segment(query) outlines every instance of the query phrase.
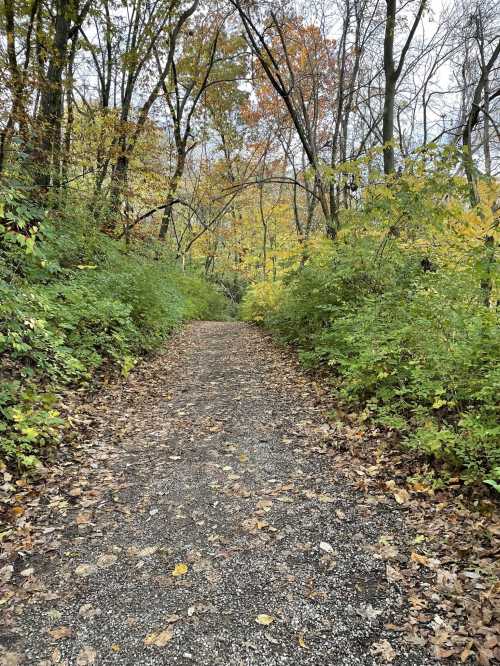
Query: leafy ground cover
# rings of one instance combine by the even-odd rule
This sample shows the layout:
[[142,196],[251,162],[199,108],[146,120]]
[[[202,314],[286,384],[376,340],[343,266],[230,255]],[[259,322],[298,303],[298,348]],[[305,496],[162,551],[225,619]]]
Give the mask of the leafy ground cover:
[[99,233],[94,222],[81,211],[53,211],[55,219],[42,221],[40,228],[30,235],[22,229],[22,212],[26,203],[17,200],[14,212],[18,232],[4,226],[0,242],[0,456],[9,467],[21,472],[35,467],[62,438],[67,422],[61,416],[59,402],[64,388],[91,385],[98,377],[110,372],[128,373],[140,356],[155,349],[184,321],[194,319],[224,318],[225,298],[195,273],[183,272],[164,248],[153,242],[134,241],[130,246]]

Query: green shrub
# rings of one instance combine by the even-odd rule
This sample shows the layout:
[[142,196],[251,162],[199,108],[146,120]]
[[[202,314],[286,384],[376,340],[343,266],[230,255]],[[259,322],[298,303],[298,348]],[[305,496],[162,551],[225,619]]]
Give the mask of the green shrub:
[[134,366],[137,357],[158,347],[169,334],[185,320],[219,318],[224,316],[226,300],[215,288],[197,275],[182,272],[168,252],[156,244],[138,243],[128,247],[99,233],[88,219],[63,216],[44,225],[32,250],[26,253],[26,245],[13,236],[0,236],[0,457],[20,470],[34,466],[61,437],[63,423],[55,408],[58,392],[62,387],[90,380],[95,369],[113,364],[125,374]]
[[288,278],[278,300],[270,303],[261,285],[250,290],[244,301],[251,319],[262,322],[283,340],[296,345],[303,361],[312,366],[324,365],[331,369],[335,394],[343,404],[363,410],[366,416],[385,426],[398,430],[408,446],[417,448],[459,470],[469,479],[488,477],[494,479],[494,469],[500,466],[498,411],[500,338],[497,313],[483,306],[477,278],[472,268],[465,265],[458,271],[436,264],[436,271],[423,271],[418,255],[407,250],[393,251],[392,256],[382,263],[375,261],[376,245],[365,238],[357,243],[339,244],[327,254],[311,259],[305,267]]
[[64,421],[60,418],[59,413],[54,407],[57,401],[56,396],[52,393],[38,391],[33,387],[28,385],[23,387],[20,382],[2,382],[0,389],[0,453],[4,458],[17,466],[18,470],[29,468],[37,465],[45,447],[52,446],[60,440]]

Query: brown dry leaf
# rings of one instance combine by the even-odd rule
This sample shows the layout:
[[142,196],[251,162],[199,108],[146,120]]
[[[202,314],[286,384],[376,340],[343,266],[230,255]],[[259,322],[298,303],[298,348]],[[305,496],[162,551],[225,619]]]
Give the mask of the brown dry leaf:
[[388,564],[386,564],[386,576],[388,581],[390,582],[394,582],[403,580],[403,576],[399,569]]
[[85,577],[97,572],[97,568],[95,565],[87,564],[80,564],[75,570],[75,574],[79,576]]
[[412,561],[422,566],[424,566],[428,567],[429,565],[429,560],[430,559],[425,556],[415,552],[412,552],[410,557],[411,561]]
[[481,666],[490,666],[490,664],[494,663],[495,656],[492,650],[485,648],[480,648],[477,656],[478,662]]
[[382,640],[382,641],[372,644],[371,650],[372,654],[378,655],[383,658],[386,662],[390,662],[394,660],[396,656],[396,653],[387,639]]
[[165,622],[168,624],[171,624],[177,622],[183,618],[177,614],[171,614],[165,618]]
[[397,503],[401,505],[407,504],[409,502],[410,498],[410,494],[403,488],[402,488],[393,492],[394,497]]
[[455,650],[445,649],[441,647],[436,645],[433,649],[434,656],[438,659],[446,659],[450,657],[455,654]]
[[53,629],[49,629],[48,632],[52,638],[56,640],[63,639],[67,638],[71,636],[72,632],[71,628],[66,626],[61,626]]
[[77,656],[76,661],[76,666],[91,666],[95,664],[97,657],[97,653],[92,647],[88,646],[84,646],[80,651]]
[[174,632],[173,626],[169,625],[163,630],[159,632],[149,634],[145,637],[144,642],[145,645],[153,645],[157,647],[163,647],[173,638]]
[[122,647],[118,644],[114,643],[111,646],[111,651],[115,653],[116,653],[120,652],[121,648]]
[[264,520],[260,520],[256,517],[252,517],[244,520],[241,525],[245,530],[250,531],[254,531],[262,529],[269,527],[269,523]]
[[272,505],[272,501],[270,500],[269,500],[262,499],[257,502],[256,507],[258,509],[267,512],[271,509]]
[[80,512],[76,517],[75,522],[79,525],[83,525],[87,524],[91,522],[91,513],[85,512]]
[[178,563],[180,564],[176,564],[171,574],[171,575],[175,577],[179,577],[187,573],[188,569],[187,565],[183,563]]
[[258,624],[265,625],[270,625],[274,620],[275,619],[271,616],[266,614],[259,614],[255,619],[255,620]]
[[110,567],[116,563],[118,559],[116,555],[112,554],[103,554],[97,558],[96,563],[99,568],[105,569]]
[[338,509],[335,511],[337,518],[341,519],[339,520],[344,520],[346,517],[346,515],[342,510]]

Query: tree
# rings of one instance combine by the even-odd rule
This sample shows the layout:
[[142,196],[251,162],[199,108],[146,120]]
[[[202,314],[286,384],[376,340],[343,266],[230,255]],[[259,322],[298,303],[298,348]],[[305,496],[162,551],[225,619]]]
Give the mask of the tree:
[[395,167],[394,150],[394,115],[395,99],[398,81],[402,74],[405,60],[419,24],[426,4],[426,0],[418,0],[418,8],[396,64],[396,59],[394,54],[396,34],[397,0],[386,0],[386,17],[384,43],[384,72],[385,76],[383,122],[383,131],[382,135],[384,148],[384,173],[388,175],[394,172]]

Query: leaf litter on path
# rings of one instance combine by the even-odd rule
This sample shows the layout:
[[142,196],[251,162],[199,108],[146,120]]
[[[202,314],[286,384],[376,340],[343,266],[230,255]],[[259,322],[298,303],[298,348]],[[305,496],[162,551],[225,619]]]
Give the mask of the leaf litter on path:
[[[75,664],[108,663],[117,655],[127,663],[163,663],[159,651],[168,650],[169,659],[183,660],[188,653],[205,664],[240,662],[261,666],[274,665],[278,654],[291,664],[354,663],[433,664],[443,660],[492,664],[500,658],[494,608],[498,595],[494,560],[500,534],[496,509],[487,498],[479,498],[474,506],[446,491],[434,491],[416,480],[409,455],[399,453],[382,432],[370,431],[346,416],[342,424],[327,420],[332,407],[327,387],[303,373],[290,353],[277,348],[259,331],[242,324],[198,322],[171,339],[165,350],[141,364],[125,379],[113,382],[90,398],[82,392],[64,399],[81,433],[35,481],[17,480],[0,469],[0,499],[7,508],[0,566],[4,653],[20,663],[28,652],[35,663],[64,658]],[[264,637],[257,650],[249,630]]]

